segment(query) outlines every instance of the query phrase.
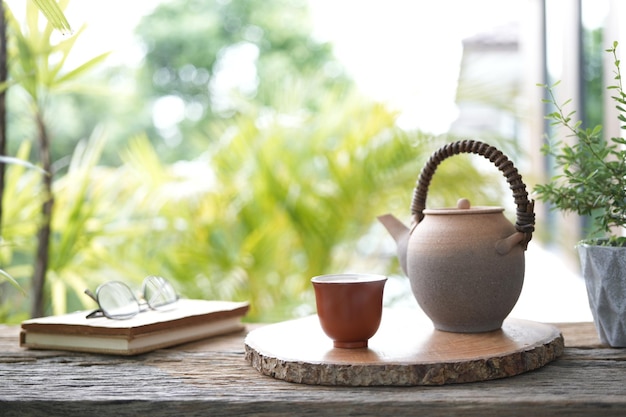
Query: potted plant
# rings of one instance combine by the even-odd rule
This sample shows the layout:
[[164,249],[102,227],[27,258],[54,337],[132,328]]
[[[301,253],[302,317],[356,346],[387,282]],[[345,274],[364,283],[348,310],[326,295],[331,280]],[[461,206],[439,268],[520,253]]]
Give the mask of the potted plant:
[[[557,175],[545,184],[539,184],[534,189],[538,199],[551,204],[553,209],[590,217],[593,223],[587,235],[577,246],[593,318],[601,341],[613,347],[626,347],[626,237],[622,236],[626,222],[626,140],[620,137],[603,138],[601,125],[590,128],[582,127],[581,122],[572,120],[573,112],[567,113],[564,108],[570,100],[560,105],[556,101],[552,90],[558,83],[552,86],[540,85],[548,90],[549,98],[543,101],[555,105],[555,111],[546,116],[553,124],[568,131],[572,141],[558,141],[544,145],[542,153],[553,156]],[[619,60],[616,52],[618,43],[614,42],[612,48],[605,50],[612,54],[615,70],[614,84],[607,87],[616,106],[621,129],[626,129],[626,94],[623,89]]]

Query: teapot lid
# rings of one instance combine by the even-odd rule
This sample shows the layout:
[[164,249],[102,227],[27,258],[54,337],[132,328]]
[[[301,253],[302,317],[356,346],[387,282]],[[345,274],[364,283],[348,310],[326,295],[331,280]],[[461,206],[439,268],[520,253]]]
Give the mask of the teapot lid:
[[504,212],[504,208],[495,206],[481,206],[471,207],[470,201],[466,198],[462,198],[457,201],[457,208],[424,209],[423,213],[426,214],[487,214],[500,213]]

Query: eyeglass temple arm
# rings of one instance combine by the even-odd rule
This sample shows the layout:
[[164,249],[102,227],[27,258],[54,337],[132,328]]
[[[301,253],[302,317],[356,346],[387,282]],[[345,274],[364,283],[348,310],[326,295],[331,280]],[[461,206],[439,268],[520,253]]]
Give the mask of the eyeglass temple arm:
[[85,288],[84,293],[87,295],[95,301],[98,302],[97,298],[94,293],[90,290]]
[[[104,315],[103,311],[99,308],[98,308],[87,315],[86,318],[90,319],[91,318],[100,317]],[[99,304],[97,298],[94,293],[91,290],[87,289],[83,292]]]

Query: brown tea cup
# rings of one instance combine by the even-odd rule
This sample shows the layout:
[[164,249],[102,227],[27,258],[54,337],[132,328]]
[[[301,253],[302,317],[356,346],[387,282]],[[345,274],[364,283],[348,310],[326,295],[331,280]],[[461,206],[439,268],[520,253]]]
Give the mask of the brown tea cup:
[[378,330],[382,316],[383,292],[387,277],[373,274],[335,274],[316,276],[311,279],[315,292],[317,312],[321,326],[326,335],[332,339],[335,348],[362,348],[368,346],[368,341]]

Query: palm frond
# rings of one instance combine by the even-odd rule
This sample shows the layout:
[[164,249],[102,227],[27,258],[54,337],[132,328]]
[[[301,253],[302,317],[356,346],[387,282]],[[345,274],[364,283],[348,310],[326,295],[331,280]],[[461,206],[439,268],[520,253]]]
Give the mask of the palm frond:
[[55,29],[60,30],[64,34],[72,33],[72,29],[63,12],[55,0],[32,0],[33,2],[39,9],[44,15],[48,21]]

